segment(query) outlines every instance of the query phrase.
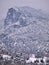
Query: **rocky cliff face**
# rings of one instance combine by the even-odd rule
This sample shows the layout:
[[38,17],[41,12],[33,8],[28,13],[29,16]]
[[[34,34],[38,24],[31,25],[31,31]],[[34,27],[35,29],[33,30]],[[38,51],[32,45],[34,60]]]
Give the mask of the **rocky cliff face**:
[[5,44],[2,46],[6,46],[5,47],[8,51],[9,52],[14,53],[12,54],[21,53],[27,53],[25,54],[35,53],[35,54],[39,52],[39,54],[45,53],[49,53],[49,16],[41,11],[37,10],[33,8],[27,7],[23,7],[19,8],[10,8],[7,13],[7,15],[4,21],[4,29],[0,35],[0,39],[1,43]]

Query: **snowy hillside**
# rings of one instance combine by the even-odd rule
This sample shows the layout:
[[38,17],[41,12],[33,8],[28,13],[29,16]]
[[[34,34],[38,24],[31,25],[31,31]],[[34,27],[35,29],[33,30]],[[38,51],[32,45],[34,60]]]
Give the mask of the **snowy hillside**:
[[4,30],[0,30],[2,31],[0,34],[0,44],[1,42],[3,46],[2,47],[6,49],[7,49],[8,52],[12,54],[20,53],[24,53],[28,54],[32,53],[36,54],[40,53],[38,54],[42,53],[41,54],[49,53],[49,15],[39,10],[37,10],[33,8],[27,7],[22,7],[18,8],[14,7],[16,8],[11,8],[8,10],[6,18],[5,17],[3,28],[4,26]]

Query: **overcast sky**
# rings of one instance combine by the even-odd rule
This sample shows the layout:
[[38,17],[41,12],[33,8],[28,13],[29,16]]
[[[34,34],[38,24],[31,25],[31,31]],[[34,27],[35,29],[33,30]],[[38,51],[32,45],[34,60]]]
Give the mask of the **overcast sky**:
[[49,12],[49,0],[0,0],[0,19],[4,18],[8,9],[11,7],[18,6],[18,7],[23,6],[29,6],[37,9],[41,9],[47,12]]

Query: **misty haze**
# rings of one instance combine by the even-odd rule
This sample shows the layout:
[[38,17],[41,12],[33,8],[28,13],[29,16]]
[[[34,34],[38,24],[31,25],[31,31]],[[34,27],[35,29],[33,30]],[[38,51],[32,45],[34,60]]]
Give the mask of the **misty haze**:
[[[48,8],[44,10],[44,6],[40,8],[39,9],[40,5],[38,8],[39,3],[37,6],[36,2],[35,0],[35,5],[36,3],[37,7],[36,9],[36,6],[32,5],[34,6],[32,8],[31,1],[33,4],[34,0],[32,1],[33,0],[29,1],[27,0],[25,1],[23,0],[18,2],[17,5],[13,5],[15,4],[13,3],[17,4],[16,3],[16,0],[14,2],[14,3],[13,2],[13,0],[9,1],[8,2],[10,2],[10,3],[4,10],[4,8],[7,4],[7,2],[6,0],[4,2],[5,2],[4,4],[3,2],[3,1],[0,1],[2,4],[1,7],[2,5],[0,12],[1,13],[0,18],[0,65],[49,65],[49,12],[47,10]],[[22,1],[22,3],[27,3],[28,1],[28,4],[21,4]],[[3,8],[3,5],[5,4],[6,2],[6,4]],[[39,0],[42,2],[40,3],[44,2],[44,1],[44,0],[43,1]],[[5,13],[5,14],[2,13],[6,12]],[[45,1],[45,2],[47,1],[45,0]],[[30,1],[30,5],[29,3]],[[10,5],[11,4],[11,7]]]

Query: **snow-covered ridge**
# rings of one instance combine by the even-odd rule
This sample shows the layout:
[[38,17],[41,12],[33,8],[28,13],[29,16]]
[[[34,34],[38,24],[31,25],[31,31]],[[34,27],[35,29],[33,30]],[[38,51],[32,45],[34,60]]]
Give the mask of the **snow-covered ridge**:
[[46,16],[48,15],[40,11],[33,8],[27,7],[22,7],[18,8],[11,8],[8,10],[6,18],[5,18],[3,27],[4,29],[3,28],[0,34],[0,41],[4,43],[2,44],[5,44],[5,48],[6,48],[11,51],[8,52],[14,53],[17,54],[15,53],[19,51],[21,54],[21,52],[24,53],[29,53],[27,54],[31,53],[35,53],[36,54],[37,53],[38,55],[38,51],[40,55],[40,53],[43,54],[41,53],[45,54],[46,51],[46,53],[49,52],[49,16]]

